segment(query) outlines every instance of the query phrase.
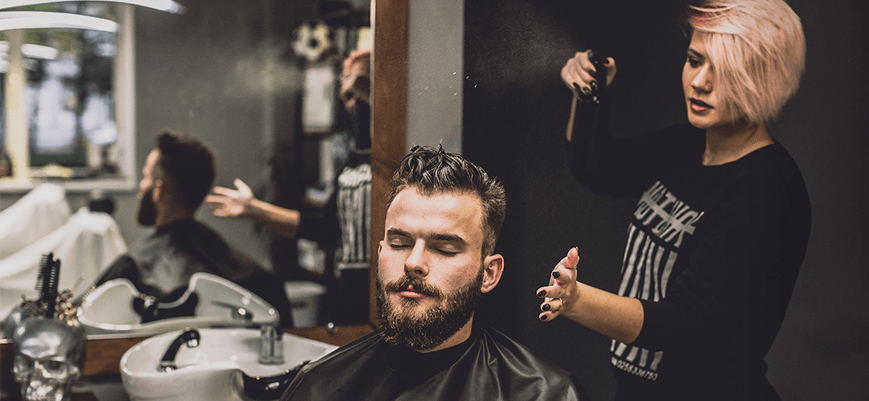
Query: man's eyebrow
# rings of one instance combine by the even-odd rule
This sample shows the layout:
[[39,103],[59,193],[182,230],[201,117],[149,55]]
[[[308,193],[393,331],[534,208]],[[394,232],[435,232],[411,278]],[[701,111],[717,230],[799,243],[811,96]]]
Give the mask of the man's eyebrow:
[[[468,245],[467,241],[459,235],[447,233],[431,233],[427,235],[427,240],[433,241],[453,243],[462,246]],[[404,230],[397,228],[389,228],[386,233],[386,237],[413,237],[410,233]]]
[[[459,235],[447,233],[431,233],[427,235],[427,239],[435,241],[447,242],[451,242],[464,245],[467,244],[467,241]],[[413,237],[410,233],[404,230],[397,228],[391,228],[387,230],[386,236],[391,237]]]
[[467,241],[466,241],[461,237],[457,235],[453,234],[437,233],[429,234],[429,238],[434,241],[448,242],[455,243],[459,245],[467,245]]
[[390,237],[395,236],[410,237],[410,233],[407,232],[403,230],[396,228],[392,228],[388,229],[386,234]]

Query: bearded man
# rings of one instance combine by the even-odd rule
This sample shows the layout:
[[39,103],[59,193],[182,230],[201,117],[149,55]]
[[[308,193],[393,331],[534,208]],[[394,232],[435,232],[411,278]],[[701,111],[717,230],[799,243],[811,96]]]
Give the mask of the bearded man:
[[[152,297],[159,304],[170,304],[184,295],[192,275],[197,272],[206,272],[228,279],[256,294],[276,309],[280,315],[282,327],[292,327],[291,307],[284,288],[284,281],[227,243],[217,232],[195,220],[194,216],[212,185],[215,177],[214,156],[210,149],[199,141],[167,130],[158,135],[155,148],[149,153],[142,171],[143,177],[139,184],[139,206],[137,217],[139,225],[156,228],[153,232],[132,245],[128,253],[120,257],[102,273],[95,285],[100,285],[111,279],[122,278],[130,280],[140,293]],[[151,313],[143,313],[143,322],[193,313],[193,309],[181,306],[173,310],[159,310]]]
[[385,235],[379,246],[376,291],[381,328],[302,368],[283,395],[283,400],[579,400],[579,393],[569,373],[535,355],[528,349],[489,327],[474,324],[474,312],[478,297],[494,289],[500,280],[505,259],[493,250],[504,219],[506,206],[503,186],[478,166],[457,155],[438,149],[415,147],[402,161],[392,180],[385,224]]

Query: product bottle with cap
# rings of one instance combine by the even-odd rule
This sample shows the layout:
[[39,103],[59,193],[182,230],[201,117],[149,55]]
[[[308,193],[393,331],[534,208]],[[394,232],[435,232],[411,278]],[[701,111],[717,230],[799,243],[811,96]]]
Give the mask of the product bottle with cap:
[[607,129],[609,110],[609,101],[606,90],[606,69],[604,65],[607,56],[593,50],[589,50],[588,57],[596,69],[592,74],[596,81],[591,87],[591,92],[587,94],[580,90],[575,106],[572,133],[570,144],[570,152],[574,155],[571,167],[575,174],[579,172],[590,172],[595,170],[595,159],[589,154],[585,154],[593,149],[593,143],[596,137]]

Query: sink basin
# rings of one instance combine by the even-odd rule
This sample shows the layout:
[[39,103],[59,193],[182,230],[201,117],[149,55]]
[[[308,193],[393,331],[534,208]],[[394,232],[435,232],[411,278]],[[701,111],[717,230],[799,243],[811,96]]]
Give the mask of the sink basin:
[[263,365],[258,363],[261,339],[259,329],[199,329],[199,345],[195,347],[181,346],[174,360],[176,369],[168,372],[159,371],[160,362],[167,350],[184,330],[167,333],[148,338],[127,351],[121,359],[120,366],[123,385],[131,400],[246,400],[244,389],[245,377],[274,377],[285,375],[303,362],[316,360],[337,348],[332,345],[289,334],[283,334],[282,342],[284,363],[276,365]]
[[246,289],[230,281],[208,273],[199,272],[192,275],[185,295],[171,305],[160,304],[167,308],[171,307],[175,304],[182,304],[193,296],[197,300],[193,316],[179,316],[143,323],[141,315],[133,309],[134,300],[140,299],[139,292],[129,280],[123,279],[110,280],[97,288],[87,297],[78,312],[78,317],[87,334],[156,334],[193,327],[225,326],[270,325],[278,325],[280,318],[278,312],[268,303]]

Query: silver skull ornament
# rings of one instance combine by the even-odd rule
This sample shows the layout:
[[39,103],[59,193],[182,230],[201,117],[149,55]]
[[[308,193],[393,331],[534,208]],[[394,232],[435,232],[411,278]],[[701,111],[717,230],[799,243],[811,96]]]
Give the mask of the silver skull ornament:
[[60,401],[69,399],[71,388],[81,374],[85,358],[86,338],[83,329],[77,325],[75,321],[70,321],[37,317],[25,319],[13,333],[15,356],[13,371],[15,379],[21,386],[23,399],[27,401]]

